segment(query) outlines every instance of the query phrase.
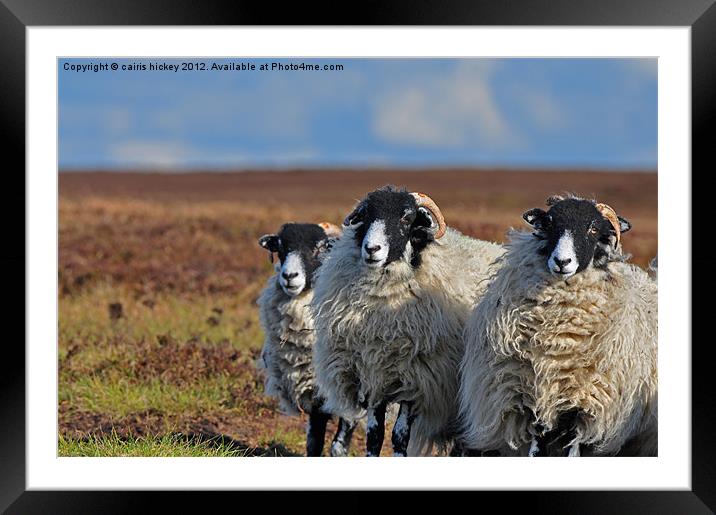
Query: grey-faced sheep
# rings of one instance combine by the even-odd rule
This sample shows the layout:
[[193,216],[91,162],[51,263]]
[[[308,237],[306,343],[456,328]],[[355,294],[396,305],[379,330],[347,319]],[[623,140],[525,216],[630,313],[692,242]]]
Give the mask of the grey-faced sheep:
[[460,404],[464,427],[463,444],[471,449],[521,455],[656,455],[657,436],[657,283],[643,270],[627,262],[621,248],[621,235],[630,229],[630,224],[609,206],[574,197],[550,197],[548,212],[538,208],[523,213],[524,220],[534,228],[534,233],[512,231],[502,265],[466,326],[466,347],[461,369]]
[[385,186],[368,194],[345,219],[343,237],[336,244],[318,272],[313,302],[317,336],[314,352],[316,382],[329,410],[350,416],[362,408],[368,411],[367,436],[367,456],[379,456],[384,436],[386,403],[394,402],[401,404],[392,435],[394,456],[406,456],[410,444],[410,454],[424,453],[435,444],[444,450],[451,442],[457,410],[458,368],[463,351],[462,331],[469,313],[484,289],[484,281],[491,272],[491,265],[503,251],[499,245],[470,238],[446,226],[438,206],[428,196]]
[[[290,223],[283,225],[278,234],[263,235],[259,240],[259,244],[270,252],[272,263],[274,254],[278,255],[279,261],[276,266],[276,274],[270,278],[258,300],[260,320],[265,333],[265,340],[259,364],[265,371],[265,392],[279,400],[282,411],[288,414],[296,414],[302,411],[308,413],[309,419],[306,448],[308,456],[320,456],[323,450],[326,427],[331,415],[322,409],[322,403],[315,390],[312,363],[312,349],[315,338],[310,302],[313,295],[313,274],[320,265],[322,258],[340,234],[340,228],[332,224],[307,224]],[[341,418],[330,451],[332,456],[346,455],[355,425],[353,421]]]

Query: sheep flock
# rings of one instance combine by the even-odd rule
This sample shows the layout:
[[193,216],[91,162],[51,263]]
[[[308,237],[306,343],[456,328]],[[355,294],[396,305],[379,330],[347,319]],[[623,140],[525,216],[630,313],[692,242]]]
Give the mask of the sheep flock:
[[328,223],[285,223],[276,234],[263,235],[258,243],[269,252],[276,269],[258,300],[265,340],[258,366],[263,370],[266,394],[276,398],[285,414],[307,413],[306,455],[322,456],[327,422],[335,416],[339,424],[328,454],[346,457],[355,427],[362,420],[366,431],[365,456],[380,456],[386,431],[386,412],[394,406],[397,410],[390,437],[393,456],[449,455],[454,456],[657,456],[658,399],[657,364],[657,261],[646,271],[631,263],[621,245],[632,224],[605,202],[573,196],[550,196],[544,209],[537,206],[522,213],[529,230],[510,230],[504,245],[472,238],[448,226],[436,201],[425,194],[387,185],[365,195],[346,216],[341,227]]

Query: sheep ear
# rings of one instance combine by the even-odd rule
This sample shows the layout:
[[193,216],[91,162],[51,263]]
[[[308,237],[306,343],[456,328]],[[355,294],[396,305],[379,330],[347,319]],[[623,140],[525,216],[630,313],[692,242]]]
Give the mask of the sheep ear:
[[564,198],[564,197],[560,195],[552,195],[546,199],[546,205],[551,207],[552,206],[565,199]]
[[620,231],[622,234],[630,230],[631,228],[631,223],[626,219],[620,216],[618,216],[618,218],[620,226]]
[[430,210],[424,207],[418,207],[418,210],[416,218],[413,224],[413,227],[416,228],[424,229],[431,233],[436,233],[439,228],[439,226]]
[[543,210],[539,208],[535,208],[528,211],[523,214],[523,219],[530,225],[536,229],[540,230],[544,228],[546,224],[549,219],[549,214]]
[[274,253],[279,251],[279,239],[278,235],[274,234],[267,234],[260,237],[258,241],[259,245],[270,252]]
[[356,226],[363,222],[363,219],[365,211],[365,207],[363,201],[355,207],[355,208],[345,219],[343,223],[344,227]]

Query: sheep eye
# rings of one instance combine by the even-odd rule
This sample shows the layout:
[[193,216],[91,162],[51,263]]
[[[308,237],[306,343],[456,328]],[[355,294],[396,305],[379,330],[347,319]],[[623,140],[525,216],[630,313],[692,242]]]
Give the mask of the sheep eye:
[[589,234],[593,235],[597,235],[599,231],[598,227],[594,226],[593,226],[588,230]]

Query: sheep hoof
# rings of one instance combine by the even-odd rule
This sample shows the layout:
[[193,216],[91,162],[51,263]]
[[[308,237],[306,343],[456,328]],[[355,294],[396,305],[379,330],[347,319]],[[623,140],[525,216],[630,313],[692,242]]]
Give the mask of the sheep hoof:
[[348,455],[348,451],[342,444],[338,442],[333,442],[330,448],[330,457],[345,457]]
[[539,449],[537,440],[536,439],[532,439],[531,445],[528,453],[528,457],[535,457],[539,453]]

